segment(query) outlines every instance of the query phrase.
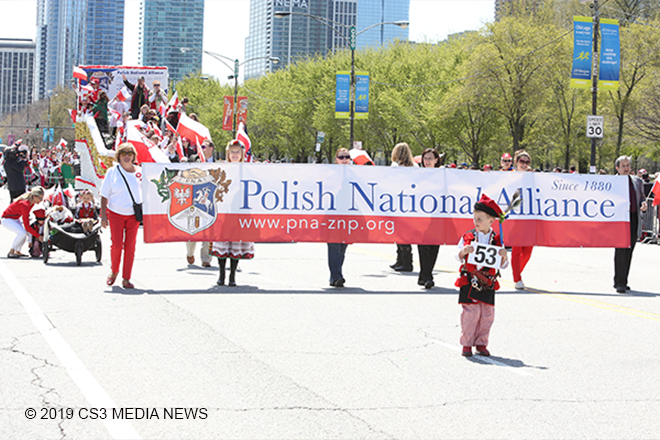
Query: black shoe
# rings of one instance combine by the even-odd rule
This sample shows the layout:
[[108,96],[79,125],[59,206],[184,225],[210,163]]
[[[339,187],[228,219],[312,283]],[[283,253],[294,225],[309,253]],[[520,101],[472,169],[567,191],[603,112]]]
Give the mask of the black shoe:
[[430,280],[428,280],[424,285],[424,286],[426,289],[430,289],[435,285],[434,281]]
[[413,270],[412,266],[402,265],[392,268],[396,271],[399,272],[412,272]]
[[333,287],[344,287],[345,280],[344,278],[340,278],[336,280],[330,282],[330,285]]
[[400,262],[396,262],[391,265],[389,267],[393,269],[399,265],[400,265]]
[[420,286],[424,286],[426,282],[426,281],[419,279],[418,278],[417,284]]
[[230,280],[228,284],[228,286],[234,287],[236,286],[236,282],[234,280]]
[[631,290],[630,286],[626,285],[625,288],[627,291]]
[[616,287],[616,292],[619,293],[626,293],[626,291],[627,291],[625,286],[620,286]]

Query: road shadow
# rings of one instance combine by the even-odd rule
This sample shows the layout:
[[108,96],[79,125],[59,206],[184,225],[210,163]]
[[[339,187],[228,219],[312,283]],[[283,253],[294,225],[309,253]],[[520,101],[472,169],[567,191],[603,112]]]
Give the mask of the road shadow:
[[542,370],[548,370],[548,367],[528,365],[523,361],[518,359],[514,359],[498,356],[493,356],[493,355],[486,357],[477,355],[465,358],[471,362],[476,363],[483,365],[498,366],[507,366],[513,368],[528,368]]
[[[386,292],[369,290],[359,287],[354,287],[346,286],[341,288],[329,287],[323,287],[319,289],[295,289],[285,290],[263,289],[253,285],[223,286],[214,285],[206,289],[187,289],[157,290],[149,289],[141,292],[153,295],[175,295],[198,294],[252,294],[275,295],[311,295],[315,294],[348,295],[354,294],[365,295],[457,295],[458,291],[454,289],[433,288],[428,290],[423,288],[403,291],[390,291]],[[115,289],[120,293],[124,293],[125,290],[133,290],[137,291],[140,289],[125,289],[114,286],[113,293]],[[132,291],[125,294],[134,294]]]
[[[583,296],[590,297],[588,296],[601,297],[660,297],[660,293],[642,291],[630,290],[625,293],[617,293],[612,287],[612,292],[571,292],[553,291],[530,288],[525,288],[529,293],[540,294],[554,294],[572,296]],[[525,292],[523,291],[517,291],[514,293],[521,292]]]

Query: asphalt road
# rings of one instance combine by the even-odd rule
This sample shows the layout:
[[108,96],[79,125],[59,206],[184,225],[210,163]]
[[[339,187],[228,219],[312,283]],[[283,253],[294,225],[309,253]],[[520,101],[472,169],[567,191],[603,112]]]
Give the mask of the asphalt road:
[[[613,249],[535,248],[523,278],[529,290],[515,291],[510,270],[504,271],[490,343],[491,358],[460,356],[458,292],[453,286],[456,276],[455,247],[441,247],[435,273],[436,287],[428,291],[416,285],[417,273],[401,274],[388,269],[395,257],[395,245],[355,244],[348,247],[344,271],[347,288],[329,288],[325,244],[256,244],[256,259],[239,264],[238,287],[216,287],[217,263],[210,269],[186,264],[184,243],[143,244],[140,232],[132,291],[104,285],[109,271],[109,232],[103,233],[104,257],[97,264],[92,251],[83,255],[83,266],[76,266],[74,254],[56,251],[47,265],[40,260],[6,260],[12,237],[0,226],[0,438],[7,439],[216,439],[660,439],[660,289],[657,279],[660,246],[638,244],[633,260],[629,293],[621,296],[612,289]],[[0,193],[0,208],[7,206],[7,191]]]

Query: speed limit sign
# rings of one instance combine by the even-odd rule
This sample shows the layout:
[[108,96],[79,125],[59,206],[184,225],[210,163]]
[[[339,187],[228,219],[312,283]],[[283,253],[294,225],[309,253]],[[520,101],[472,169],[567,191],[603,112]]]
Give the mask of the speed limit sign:
[[589,115],[587,117],[587,121],[586,136],[590,138],[603,138],[603,124],[604,120],[603,116]]

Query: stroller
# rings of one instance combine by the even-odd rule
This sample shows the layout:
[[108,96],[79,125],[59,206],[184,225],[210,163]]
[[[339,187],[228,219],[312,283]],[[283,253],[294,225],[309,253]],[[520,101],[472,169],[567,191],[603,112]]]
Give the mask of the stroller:
[[96,261],[100,263],[102,256],[102,244],[100,236],[101,228],[100,222],[93,226],[90,231],[85,232],[80,224],[74,222],[61,225],[49,218],[47,218],[44,225],[44,233],[42,247],[43,259],[44,263],[47,263],[51,252],[58,248],[65,251],[74,253],[76,257],[76,262],[79,267],[82,262],[82,254],[87,251],[91,250],[95,251]]

